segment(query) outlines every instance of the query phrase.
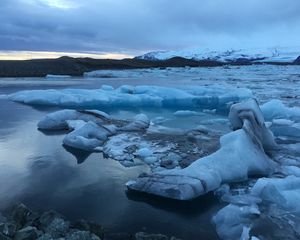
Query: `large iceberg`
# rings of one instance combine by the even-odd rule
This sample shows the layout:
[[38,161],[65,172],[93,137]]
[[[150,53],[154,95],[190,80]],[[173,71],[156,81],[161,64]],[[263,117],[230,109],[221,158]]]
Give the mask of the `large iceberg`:
[[272,134],[265,125],[263,117],[256,100],[249,100],[245,102],[232,105],[229,116],[231,123],[236,130],[221,137],[220,141],[221,147],[217,152],[196,161],[189,166],[183,169],[168,170],[148,175],[146,174],[141,175],[137,180],[128,182],[126,186],[130,189],[149,193],[169,198],[184,200],[192,199],[218,188],[222,183],[246,180],[251,175],[268,175],[273,171],[275,164],[264,152],[264,147],[270,148],[275,147],[275,143],[273,139]]
[[106,88],[91,90],[75,89],[53,90],[37,90],[21,91],[8,96],[10,100],[27,104],[38,105],[46,105],[79,108],[96,108],[98,109],[128,107],[159,107],[187,109],[215,109],[223,111],[228,110],[230,105],[234,102],[238,102],[252,97],[251,91],[243,88],[235,88],[215,86],[193,86],[173,88],[171,87],[149,86],[133,86],[125,85],[113,90]]

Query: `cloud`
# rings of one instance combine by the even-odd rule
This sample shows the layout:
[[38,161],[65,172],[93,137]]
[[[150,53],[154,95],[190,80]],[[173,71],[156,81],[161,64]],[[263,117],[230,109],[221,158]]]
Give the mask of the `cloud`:
[[86,1],[76,0],[0,0],[0,50],[62,51],[78,52],[83,51],[112,52],[138,54],[145,51],[163,49],[174,49],[195,47],[214,48],[256,47],[293,46],[298,44],[300,36],[300,1],[296,0],[200,0],[126,0],[122,1],[112,0],[92,0]]

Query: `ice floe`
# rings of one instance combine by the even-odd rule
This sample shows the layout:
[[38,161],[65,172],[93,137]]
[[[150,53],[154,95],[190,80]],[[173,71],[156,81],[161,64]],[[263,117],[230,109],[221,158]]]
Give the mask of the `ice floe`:
[[66,107],[89,108],[106,109],[104,108],[137,107],[162,107],[180,109],[184,108],[191,109],[216,109],[222,111],[227,111],[232,103],[251,98],[252,94],[250,90],[241,88],[233,88],[217,86],[193,86],[177,88],[156,86],[135,86],[125,85],[113,90],[107,86],[103,88],[94,90],[72,89],[56,90],[39,90],[21,91],[8,96],[9,100],[35,105],[46,105]]
[[290,108],[284,105],[281,100],[276,99],[274,99],[262,105],[261,108],[262,111],[266,120],[279,119],[300,119],[300,108],[298,107],[292,107]]
[[47,74],[45,78],[48,79],[52,79],[50,80],[55,79],[62,79],[71,78],[71,76],[69,75],[57,75]]
[[72,126],[72,122],[68,122],[71,120],[81,120],[86,122],[88,121],[92,121],[96,123],[101,123],[105,120],[109,120],[110,116],[107,114],[101,111],[93,110],[73,110],[65,109],[67,110],[62,110],[52,113],[46,115],[38,124],[38,128],[44,130],[63,130],[63,129],[67,130],[71,128],[75,128],[76,127]]
[[285,178],[262,178],[258,180],[252,189],[252,194],[261,198],[266,201],[271,202],[275,204],[279,207],[300,216],[300,207],[299,203],[300,199],[300,177],[292,176],[288,176]]
[[246,240],[250,239],[249,232],[251,224],[253,219],[258,217],[260,214],[260,212],[257,205],[255,204],[248,206],[242,206],[230,204],[223,208],[214,216],[212,220],[216,227],[217,232],[220,238],[224,240],[239,240],[237,239]]

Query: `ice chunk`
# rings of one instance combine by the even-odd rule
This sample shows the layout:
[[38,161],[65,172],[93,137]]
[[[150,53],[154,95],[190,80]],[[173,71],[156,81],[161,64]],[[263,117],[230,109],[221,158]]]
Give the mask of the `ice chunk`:
[[282,166],[281,172],[286,175],[293,175],[297,177],[300,177],[300,168],[296,166]]
[[252,236],[250,240],[260,240],[260,239],[254,236]]
[[[230,204],[223,208],[214,216],[212,220],[216,227],[217,232],[220,238],[224,240],[232,240],[249,239],[249,233],[252,218],[257,218],[260,214],[260,212],[257,205],[245,206],[241,206]],[[241,238],[246,235],[248,238]]]
[[144,147],[145,148],[141,148],[137,151],[137,155],[143,158],[146,158],[151,156],[152,154],[153,156],[153,152],[148,148]]
[[148,117],[144,114],[139,114],[135,116],[133,121],[123,127],[120,128],[121,131],[137,131],[144,130],[148,128],[150,124],[150,121]]
[[261,149],[261,150],[274,148],[276,145],[273,134],[265,125],[264,118],[256,100],[252,99],[245,102],[243,102],[232,105],[230,110],[229,117],[230,122],[232,126],[233,130],[243,128],[252,139],[254,143],[256,143]]
[[257,181],[252,190],[252,194],[260,197],[264,200],[274,203],[279,207],[300,216],[300,204],[299,206],[300,198],[300,177],[293,176],[289,176],[285,178],[262,178]]
[[295,124],[290,125],[276,124],[272,124],[272,126],[270,128],[276,137],[277,136],[282,136],[295,137],[300,138],[300,129],[297,125],[297,123]]
[[110,133],[105,127],[102,127],[92,122],[89,122],[82,126],[83,127],[78,128],[66,135],[63,141],[64,144],[71,147],[80,149],[88,151],[92,151],[103,144],[107,139]]
[[190,116],[194,116],[203,115],[203,113],[194,111],[186,110],[181,110],[174,112],[174,115],[180,117]]
[[88,111],[80,110],[62,110],[52,113],[48,114],[38,123],[38,127],[39,129],[48,130],[63,130],[63,129],[67,130],[70,128],[68,122],[68,120],[81,120],[86,122],[88,121],[92,121],[96,123],[102,123],[104,119],[105,120],[109,119],[110,117],[109,115],[103,112],[95,110],[86,110]]
[[77,129],[83,127],[86,123],[85,121],[81,120],[66,120],[67,126],[68,124],[68,129],[71,130]]
[[277,118],[282,119],[280,118],[289,119],[300,118],[300,108],[298,107],[292,107],[290,108],[284,105],[281,100],[275,99],[266,103],[261,106],[261,109],[266,120],[279,119]]
[[108,85],[102,85],[101,88],[102,89],[106,91],[111,91],[115,89],[111,86],[109,85]]
[[265,154],[262,147],[267,143],[266,145],[270,146],[271,138],[264,125],[264,121],[256,101],[250,99],[250,101],[232,106],[230,116],[230,121],[235,128],[242,128],[225,135],[220,140],[221,148],[216,152],[206,157],[200,159],[194,162],[189,166],[183,169],[178,169],[168,170],[149,175],[142,175],[135,181],[131,181],[126,184],[129,189],[141,191],[174,199],[185,200],[194,198],[216,189],[223,183],[241,181],[247,179],[249,175],[256,174],[266,175],[273,171],[274,162]]
[[38,123],[38,128],[41,129],[50,129],[55,130],[69,129],[69,124],[68,126],[67,120],[74,120],[78,118],[79,117],[79,113],[75,110],[63,110],[48,114]]
[[102,89],[90,90],[76,89],[54,90],[37,90],[21,91],[10,95],[7,97],[11,100],[28,104],[60,106],[65,107],[90,108],[104,108],[113,107],[117,108],[124,107],[161,107],[183,109],[181,108],[190,109],[215,109],[224,111],[228,111],[228,106],[233,102],[237,102],[252,97],[252,94],[250,90],[241,88],[234,88],[215,86],[193,86],[177,88],[154,86],[133,86],[125,85],[113,90]]
[[273,119],[272,123],[276,125],[290,125],[294,124],[294,121],[292,121],[288,119]]
[[141,138],[135,133],[120,133],[122,134],[115,135],[109,138],[109,139],[105,144],[103,148],[103,152],[105,156],[109,157],[118,161],[119,161],[127,167],[130,162],[130,165],[134,165],[135,153],[136,151],[139,147],[141,140]]
[[48,79],[54,79],[52,78],[56,79],[60,79],[71,78],[71,76],[69,75],[57,75],[47,74],[45,78]]

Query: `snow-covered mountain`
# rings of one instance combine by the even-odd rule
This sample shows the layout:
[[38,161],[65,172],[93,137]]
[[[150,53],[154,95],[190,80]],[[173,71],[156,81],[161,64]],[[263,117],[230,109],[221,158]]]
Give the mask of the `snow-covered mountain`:
[[208,49],[196,49],[173,51],[162,51],[150,52],[143,55],[137,57],[138,59],[153,60],[164,60],[169,59],[175,57],[183,57],[188,59],[201,60],[213,60],[223,62],[229,62],[241,60],[248,60],[256,62],[291,62],[295,61],[300,54],[300,47],[289,48],[279,47],[274,48],[260,49],[236,49],[238,50],[230,49],[232,50],[215,51]]

